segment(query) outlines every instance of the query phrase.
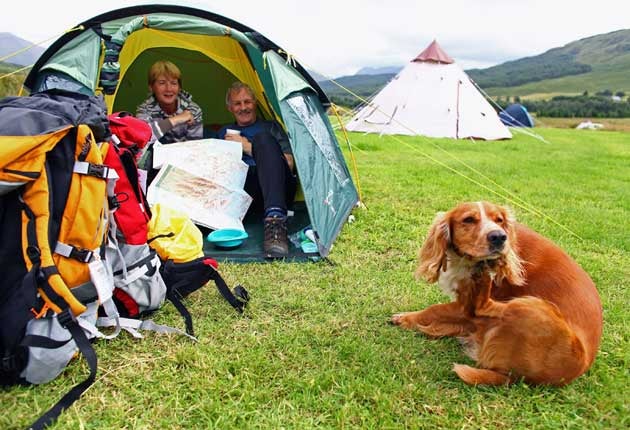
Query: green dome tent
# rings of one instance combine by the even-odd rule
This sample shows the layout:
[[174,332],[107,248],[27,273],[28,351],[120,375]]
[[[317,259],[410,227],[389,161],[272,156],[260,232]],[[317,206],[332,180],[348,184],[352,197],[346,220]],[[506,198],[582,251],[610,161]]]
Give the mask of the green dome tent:
[[[283,124],[289,136],[301,188],[295,207],[295,216],[289,222],[289,235],[310,224],[316,233],[319,256],[325,257],[358,199],[358,195],[325,111],[329,104],[327,97],[306,70],[272,42],[252,29],[228,18],[199,9],[164,5],[149,5],[118,9],[87,20],[60,38],[47,49],[31,70],[24,84],[32,93],[57,88],[89,94],[103,94],[109,112],[124,111],[135,112],[136,107],[148,94],[147,71],[157,59],[170,59],[182,70],[184,88],[191,93],[204,112],[204,129],[234,121],[225,107],[225,90],[235,81],[240,80],[249,84],[257,95],[260,117],[276,120]],[[214,256],[237,260],[258,260],[262,254],[262,227],[246,224],[250,238],[245,246],[221,256],[210,248],[206,250]],[[297,248],[292,257],[301,257]]]

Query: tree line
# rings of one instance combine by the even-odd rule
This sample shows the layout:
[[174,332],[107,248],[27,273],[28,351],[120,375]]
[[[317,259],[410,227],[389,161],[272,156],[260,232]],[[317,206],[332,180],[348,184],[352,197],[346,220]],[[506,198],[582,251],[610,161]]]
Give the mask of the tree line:
[[[544,117],[581,117],[604,118],[626,118],[630,117],[630,99],[625,97],[625,92],[619,91],[614,94],[609,90],[605,90],[590,96],[587,91],[578,96],[555,96],[548,100],[527,100],[521,101],[519,97],[514,97],[512,100],[525,106],[529,112],[536,113],[537,116]],[[503,108],[510,104],[511,99],[508,97],[505,99],[498,99],[497,103]]]

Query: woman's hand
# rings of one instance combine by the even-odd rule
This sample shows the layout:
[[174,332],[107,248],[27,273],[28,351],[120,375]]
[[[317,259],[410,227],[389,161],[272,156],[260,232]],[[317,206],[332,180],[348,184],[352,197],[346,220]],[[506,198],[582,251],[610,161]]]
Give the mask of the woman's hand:
[[185,124],[192,125],[194,122],[194,118],[191,112],[187,110],[186,110],[181,113],[168,118],[172,125],[174,127],[181,124]]

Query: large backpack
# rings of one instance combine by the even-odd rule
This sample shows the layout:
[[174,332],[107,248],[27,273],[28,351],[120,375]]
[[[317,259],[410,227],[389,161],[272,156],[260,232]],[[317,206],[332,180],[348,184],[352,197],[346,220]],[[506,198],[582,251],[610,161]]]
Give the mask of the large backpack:
[[93,97],[52,92],[17,98],[6,98],[0,102],[0,263],[4,272],[0,280],[0,385],[47,382],[57,377],[79,349],[89,365],[90,373],[86,380],[73,387],[64,397],[33,424],[31,428],[42,428],[54,421],[59,414],[77,399],[95,381],[97,358],[88,338],[101,334],[94,328],[99,302],[110,304],[106,306],[111,316],[115,317],[115,309],[111,306],[111,283],[101,258],[104,254],[103,243],[107,230],[107,182],[115,177],[103,163],[98,142],[108,135],[105,108],[101,100]]
[[106,264],[111,269],[114,286],[113,300],[120,315],[119,319],[108,317],[101,308],[101,316],[97,321],[98,326],[105,327],[118,325],[136,337],[142,337],[141,329],[165,333],[177,333],[187,335],[182,330],[157,324],[150,320],[139,319],[161,308],[166,296],[166,287],[160,273],[160,259],[157,254],[147,243],[147,224],[151,218],[151,211],[140,182],[136,157],[152,136],[151,127],[145,122],[125,112],[112,114],[108,117],[112,134],[110,141],[102,145],[105,165],[116,171],[118,178],[113,189],[109,190],[110,221],[108,239],[106,247]]
[[151,212],[139,179],[139,174],[136,162],[136,156],[149,140],[152,134],[150,126],[145,122],[125,113],[116,113],[109,116],[111,135],[110,142],[103,146],[105,154],[104,163],[117,172],[119,178],[116,182],[110,201],[111,210],[109,240],[107,248],[107,260],[112,268],[114,279],[114,300],[121,316],[135,318],[156,310],[162,305],[166,292],[166,287],[159,273],[160,260],[155,251],[147,245],[147,225],[151,217]]
[[116,319],[102,315],[97,321],[98,326],[105,327],[118,325],[135,337],[143,337],[139,330],[148,330],[163,333],[174,333],[186,335],[194,339],[192,335],[173,327],[157,324],[150,320],[140,319],[158,309],[163,305],[167,293],[167,289],[160,272],[161,261],[156,252],[147,243],[148,222],[151,218],[151,212],[140,181],[136,158],[152,136],[151,128],[147,123],[134,117],[130,114],[122,112],[113,114],[108,117],[112,134],[110,141],[102,145],[102,149],[105,154],[104,162],[107,166],[116,171],[119,177],[110,193],[110,226],[106,248],[106,264],[111,269],[114,286],[113,300],[121,318]]

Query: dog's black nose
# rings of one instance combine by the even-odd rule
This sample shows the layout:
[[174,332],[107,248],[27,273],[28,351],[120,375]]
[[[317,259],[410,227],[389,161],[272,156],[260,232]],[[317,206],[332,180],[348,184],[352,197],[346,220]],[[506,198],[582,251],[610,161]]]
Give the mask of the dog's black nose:
[[500,230],[495,230],[490,232],[489,232],[487,236],[487,239],[491,246],[495,249],[501,249],[507,239],[507,236],[504,231]]

